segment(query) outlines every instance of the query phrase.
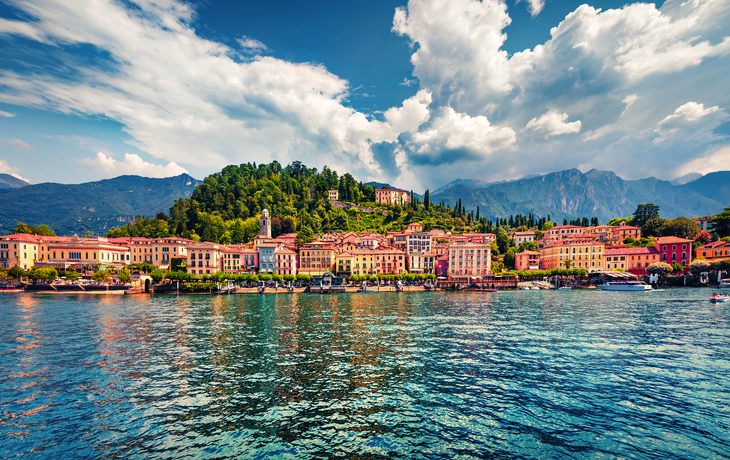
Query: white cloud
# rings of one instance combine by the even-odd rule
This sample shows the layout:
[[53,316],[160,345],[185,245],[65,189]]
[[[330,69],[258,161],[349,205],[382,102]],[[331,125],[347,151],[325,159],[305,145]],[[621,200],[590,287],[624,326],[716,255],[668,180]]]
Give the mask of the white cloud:
[[3,143],[11,146],[14,147],[26,150],[31,150],[32,146],[18,139],[12,139],[0,138],[0,143]]
[[686,143],[691,142],[698,144],[711,142],[725,137],[714,134],[713,130],[728,120],[730,116],[717,106],[705,108],[703,103],[689,102],[677,108],[674,113],[668,116],[658,123],[655,132],[660,135],[652,141],[655,145],[671,140],[675,140]]
[[543,134],[546,139],[549,137],[563,134],[578,133],[581,128],[581,121],[570,122],[566,122],[569,116],[567,113],[560,113],[554,110],[550,110],[538,118],[534,118],[527,123],[526,128],[540,134]]
[[5,117],[10,118],[15,117],[15,114],[3,111],[0,111],[0,117]]
[[487,158],[495,152],[512,148],[515,144],[516,138],[515,132],[511,128],[494,126],[483,116],[471,117],[467,115],[458,113],[448,106],[438,110],[427,127],[412,135],[406,143],[406,150],[408,158],[416,164],[430,164],[453,163],[462,160],[472,161]]
[[387,110],[384,114],[385,118],[396,132],[414,131],[423,123],[429,120],[430,114],[428,107],[431,102],[431,94],[424,90],[420,90],[416,95],[404,101],[402,107],[395,107]]
[[145,162],[139,155],[126,153],[125,152],[123,161],[118,161],[102,152],[98,152],[95,158],[83,158],[80,162],[91,166],[98,171],[105,173],[109,177],[115,177],[121,175],[139,175],[139,176],[160,178],[177,176],[184,173],[189,173],[186,169],[181,167],[173,161],[164,166]]
[[0,158],[0,173],[8,174],[16,178],[30,183],[30,181],[19,174],[20,170],[19,168],[11,166],[8,162]]
[[[130,144],[158,158],[215,170],[227,164],[249,161],[265,162],[277,157],[282,163],[297,159],[309,164],[339,164],[352,173],[372,178],[379,175],[367,153],[360,147],[368,138],[375,142],[395,139],[399,133],[386,123],[375,121],[343,104],[349,90],[348,83],[318,65],[287,62],[267,56],[256,56],[245,62],[234,61],[236,51],[218,43],[198,37],[188,23],[192,13],[188,5],[172,0],[154,3],[139,1],[137,9],[125,8],[125,4],[110,0],[68,2],[45,0],[41,6],[18,0],[10,3],[35,20],[22,25],[0,24],[0,31],[9,34],[18,34],[56,45],[88,43],[109,53],[113,61],[78,69],[78,82],[45,74],[21,74],[6,70],[0,71],[0,85],[7,89],[0,93],[1,102],[53,110],[64,113],[101,115],[120,122],[131,137]],[[261,46],[246,36],[240,44],[251,49]]]
[[236,40],[240,46],[248,51],[255,52],[263,52],[268,50],[268,47],[263,43],[257,40],[253,39],[249,37],[244,36]]
[[527,0],[528,5],[528,9],[530,12],[532,17],[536,16],[541,12],[544,7],[544,0]]
[[691,161],[676,170],[677,175],[682,175],[691,172],[698,172],[702,174],[705,174],[716,171],[725,171],[730,170],[730,147],[724,147],[712,152],[708,155]]

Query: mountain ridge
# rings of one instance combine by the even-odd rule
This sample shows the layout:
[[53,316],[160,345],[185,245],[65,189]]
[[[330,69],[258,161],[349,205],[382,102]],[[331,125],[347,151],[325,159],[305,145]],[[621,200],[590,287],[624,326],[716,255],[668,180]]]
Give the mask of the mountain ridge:
[[153,215],[159,212],[167,212],[177,198],[190,196],[194,190],[201,182],[186,174],[173,177],[159,179],[130,175],[79,184],[61,184],[49,182],[29,185],[21,188],[0,190],[3,200],[11,205],[0,209],[0,232],[6,233],[16,226],[18,221],[34,226],[46,224],[59,235],[64,235],[89,231],[94,234],[102,234],[112,227],[122,225],[131,220],[137,215]]

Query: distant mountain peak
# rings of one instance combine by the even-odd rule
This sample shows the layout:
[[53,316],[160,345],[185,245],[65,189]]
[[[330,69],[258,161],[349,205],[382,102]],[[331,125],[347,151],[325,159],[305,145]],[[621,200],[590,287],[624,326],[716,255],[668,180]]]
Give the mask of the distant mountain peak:
[[672,185],[683,185],[694,181],[704,176],[702,173],[692,172],[676,178],[669,181]]
[[29,183],[23,180],[19,179],[14,176],[8,174],[0,173],[0,188],[9,188],[14,189],[24,187],[30,185]]

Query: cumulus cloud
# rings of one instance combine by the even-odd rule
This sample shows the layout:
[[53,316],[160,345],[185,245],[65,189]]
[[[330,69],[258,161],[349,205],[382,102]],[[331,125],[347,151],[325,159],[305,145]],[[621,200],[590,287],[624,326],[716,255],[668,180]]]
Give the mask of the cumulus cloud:
[[6,160],[0,159],[0,173],[8,174],[16,178],[30,183],[30,181],[20,175],[20,169],[16,167],[11,166]]
[[698,172],[702,174],[705,174],[716,171],[725,171],[730,170],[730,147],[723,147],[712,152],[706,157],[696,159],[687,163],[676,170],[677,175],[682,175],[691,172]]
[[431,102],[431,95],[428,91],[420,90],[416,95],[404,101],[402,107],[395,107],[387,110],[384,114],[385,119],[389,122],[393,130],[397,132],[411,131],[415,131],[420,125],[428,120],[430,116],[429,105]]
[[452,163],[462,160],[476,160],[483,159],[500,150],[510,149],[516,142],[515,131],[508,127],[493,126],[485,116],[471,117],[467,115],[458,113],[450,107],[442,107],[435,115],[427,127],[411,135],[402,135],[404,148],[410,161],[416,164],[431,164]]
[[147,177],[163,178],[177,176],[184,173],[188,173],[188,171],[174,162],[169,162],[166,166],[152,164],[143,160],[139,155],[133,154],[125,153],[123,161],[119,161],[99,151],[95,158],[87,158],[80,160],[81,163],[88,164],[98,171],[102,172],[109,177],[114,177],[120,175],[137,175]]
[[0,111],[0,117],[5,117],[10,118],[15,117],[15,114],[3,111]]
[[[34,21],[18,23],[0,23],[0,33],[18,35],[52,45],[54,53],[82,44],[89,44],[108,53],[111,59],[78,69],[78,81],[71,81],[48,70],[36,73],[36,69],[22,72],[0,70],[0,101],[65,113],[101,115],[122,123],[130,137],[129,143],[157,158],[213,169],[232,163],[255,160],[261,162],[276,158],[283,163],[297,159],[310,164],[340,164],[346,169],[365,178],[377,176],[371,153],[360,148],[369,139],[373,142],[394,141],[398,134],[388,123],[375,120],[342,104],[349,92],[349,84],[319,65],[288,62],[268,56],[256,56],[245,62],[235,61],[237,51],[198,36],[190,25],[192,10],[188,4],[172,0],[161,2],[138,1],[132,9],[125,3],[108,0],[68,2],[45,0],[41,6],[21,1],[9,2]],[[238,43],[250,50],[262,48],[260,42],[245,36]]]
[[669,115],[657,124],[655,132],[660,135],[652,141],[656,144],[664,143],[670,140],[678,140],[682,142],[708,143],[725,137],[713,134],[713,130],[728,120],[729,116],[717,106],[705,108],[703,103],[688,102],[677,108],[673,114]]
[[12,139],[0,138],[0,143],[2,143],[18,148],[25,150],[31,150],[32,146],[18,139]]
[[569,116],[567,113],[560,113],[554,110],[550,110],[538,118],[534,118],[527,123],[526,128],[540,134],[543,134],[546,139],[549,137],[563,134],[578,133],[581,128],[581,121],[570,122],[566,122]]

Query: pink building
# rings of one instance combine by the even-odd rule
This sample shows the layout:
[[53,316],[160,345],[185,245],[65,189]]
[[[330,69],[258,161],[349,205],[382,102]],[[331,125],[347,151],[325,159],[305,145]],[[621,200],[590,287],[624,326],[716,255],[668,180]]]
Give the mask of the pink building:
[[675,237],[657,237],[655,240],[655,247],[660,255],[659,261],[671,264],[678,263],[684,266],[688,266],[691,262],[692,258],[692,240]]
[[519,271],[538,270],[539,268],[540,253],[535,251],[526,251],[528,250],[522,252],[515,255],[515,269]]
[[396,204],[401,205],[406,204],[411,202],[410,193],[404,190],[394,189],[375,189],[376,201],[379,204],[394,205]]
[[279,275],[297,275],[297,256],[296,252],[289,248],[283,248],[275,250],[276,266],[276,273]]
[[472,278],[486,276],[491,270],[491,246],[487,244],[470,243],[464,244],[455,244],[450,247],[448,254],[448,277],[451,279],[457,277],[468,277]]

